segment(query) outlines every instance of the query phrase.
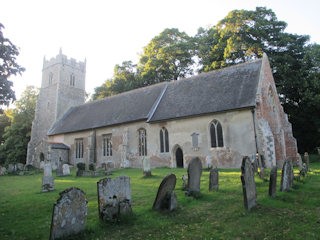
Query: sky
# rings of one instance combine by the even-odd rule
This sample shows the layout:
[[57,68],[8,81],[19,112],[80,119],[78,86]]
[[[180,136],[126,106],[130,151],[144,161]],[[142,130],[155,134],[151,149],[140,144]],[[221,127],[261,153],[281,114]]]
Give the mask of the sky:
[[18,100],[28,84],[41,87],[43,60],[57,56],[61,47],[62,53],[79,61],[87,60],[86,71],[86,91],[92,95],[94,88],[99,86],[106,80],[112,78],[114,66],[128,60],[137,63],[144,47],[156,36],[166,28],[177,28],[191,36],[195,35],[199,27],[209,27],[215,25],[231,11],[237,9],[253,10],[258,6],[266,7],[273,10],[279,20],[285,21],[288,25],[286,32],[311,36],[311,43],[320,43],[320,0],[195,0],[191,1],[187,0],[100,0],[49,0],[0,0],[0,22],[6,27],[3,31],[5,37],[9,38],[21,51],[16,61],[27,70],[22,75],[10,78],[14,83],[14,87]]

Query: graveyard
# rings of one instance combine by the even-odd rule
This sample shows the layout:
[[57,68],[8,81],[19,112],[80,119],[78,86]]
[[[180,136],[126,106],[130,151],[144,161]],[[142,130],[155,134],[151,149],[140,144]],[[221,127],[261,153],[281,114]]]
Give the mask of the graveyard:
[[[127,175],[130,179],[131,189],[131,214],[119,216],[118,218],[105,220],[99,213],[97,183],[104,184],[102,180],[104,176],[77,177],[73,168],[70,176],[57,177],[55,172],[51,173],[54,180],[54,191],[42,192],[42,182],[43,172],[32,172],[23,176],[11,175],[0,176],[0,239],[49,239],[53,208],[59,197],[59,193],[72,187],[79,188],[84,192],[88,207],[87,212],[86,225],[83,232],[64,239],[317,239],[320,235],[320,163],[319,155],[311,156],[310,170],[306,176],[294,181],[292,187],[287,191],[280,191],[281,169],[277,170],[276,188],[275,197],[269,197],[269,183],[270,169],[266,169],[264,182],[256,173],[254,177],[256,188],[257,204],[249,210],[245,209],[241,178],[241,169],[214,169],[219,172],[213,177],[214,172],[203,167],[200,182],[200,193],[189,197],[183,189],[183,182],[182,177],[187,174],[187,169],[179,169],[161,168],[151,169],[151,174],[144,175],[142,169],[115,169],[108,178],[115,179],[119,176]],[[172,182],[169,192],[173,187],[177,202],[173,211],[166,209],[159,210],[155,201],[157,195],[163,195],[159,189],[165,177]],[[218,186],[212,187],[212,183],[209,191],[209,182],[210,178],[218,178]],[[293,175],[298,176],[299,170],[295,166]],[[197,189],[198,182],[192,188]]]

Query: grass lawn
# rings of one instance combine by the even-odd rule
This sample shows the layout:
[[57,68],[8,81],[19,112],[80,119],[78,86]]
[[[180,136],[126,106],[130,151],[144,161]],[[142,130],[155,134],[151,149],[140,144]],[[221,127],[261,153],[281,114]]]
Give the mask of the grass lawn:
[[[277,192],[277,196],[274,200],[268,196],[268,182],[264,182],[256,176],[258,206],[250,211],[244,209],[241,183],[239,170],[219,169],[220,192],[209,192],[209,171],[203,170],[201,181],[202,198],[196,199],[185,196],[182,190],[182,175],[186,173],[186,169],[174,169],[164,168],[152,169],[152,178],[143,178],[141,169],[130,169],[116,170],[111,177],[122,175],[129,175],[131,180],[133,215],[114,222],[100,222],[98,217],[96,183],[101,178],[85,177],[75,177],[75,171],[68,177],[55,177],[55,191],[48,193],[40,193],[42,178],[42,173],[28,176],[0,176],[0,239],[49,239],[53,205],[59,197],[59,193],[65,189],[73,186],[78,187],[85,191],[88,202],[88,213],[86,229],[82,234],[74,237],[74,239],[230,239],[320,239],[320,161],[311,163],[311,172],[300,182],[295,182],[294,188],[289,192]],[[176,211],[163,213],[151,210],[161,180],[170,173],[176,174],[177,178],[176,192],[179,206]],[[279,186],[281,172],[278,169],[278,180],[277,191]]]

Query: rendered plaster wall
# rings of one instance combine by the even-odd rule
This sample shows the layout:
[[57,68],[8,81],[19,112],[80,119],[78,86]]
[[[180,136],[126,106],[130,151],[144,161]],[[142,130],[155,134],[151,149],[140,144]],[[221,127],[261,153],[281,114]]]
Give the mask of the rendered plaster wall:
[[[139,136],[138,130],[142,128],[146,129],[147,139],[147,157],[149,157],[153,168],[163,166],[176,167],[175,151],[179,147],[182,149],[184,157],[184,167],[187,167],[190,161],[194,157],[200,157],[204,168],[208,164],[207,159],[214,166],[226,168],[238,168],[241,164],[242,156],[255,154],[256,150],[253,122],[253,117],[250,109],[246,109],[189,118],[179,119],[156,123],[148,123],[144,121],[110,127],[100,128],[95,130],[96,141],[95,158],[98,168],[103,164],[112,163],[116,169],[124,166],[128,167],[141,168],[142,164],[143,156],[139,156],[138,148]],[[54,136],[49,136],[49,141],[55,142],[63,140],[66,145],[70,146],[70,163],[84,162],[88,164],[92,159],[89,154],[92,131],[84,131],[80,132]],[[210,124],[214,119],[218,120],[222,124],[223,133],[224,147],[211,148],[210,131]],[[163,153],[160,152],[160,131],[164,126],[169,132],[169,152]],[[112,134],[112,156],[103,156],[103,135]],[[75,159],[75,139],[83,139],[84,145],[84,155],[83,159]],[[192,136],[195,132],[198,136],[198,147],[195,148],[192,144]],[[127,163],[123,162],[127,159]]]

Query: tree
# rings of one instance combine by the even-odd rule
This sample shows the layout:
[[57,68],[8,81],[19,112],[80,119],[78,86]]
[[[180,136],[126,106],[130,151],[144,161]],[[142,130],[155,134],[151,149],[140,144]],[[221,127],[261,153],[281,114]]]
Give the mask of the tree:
[[7,163],[25,163],[27,151],[27,145],[30,139],[32,122],[34,118],[34,114],[37,100],[38,96],[38,89],[32,86],[28,86],[22,95],[20,99],[15,102],[16,108],[4,112],[11,120],[11,125],[5,128],[5,132],[3,136],[4,142],[0,147],[0,164]]
[[139,62],[138,67],[143,85],[149,85],[160,82],[180,79],[193,74],[193,64],[194,46],[192,38],[188,36],[185,32],[181,32],[175,28],[170,29],[166,29],[157,36],[153,38],[149,44],[144,49]]
[[4,105],[8,106],[10,102],[15,101],[15,94],[12,89],[13,83],[9,80],[10,76],[14,75],[21,74],[25,69],[16,63],[16,58],[19,54],[17,47],[8,39],[3,36],[2,28],[5,28],[0,22],[0,106]]
[[[297,138],[300,151],[309,150],[315,147],[316,141],[305,135],[310,129],[315,130],[317,121],[310,123],[310,118],[305,118],[312,108],[308,101],[315,102],[310,98],[315,98],[317,89],[316,84],[317,80],[311,81],[311,74],[308,67],[318,63],[312,57],[308,57],[309,62],[306,61],[307,47],[309,36],[297,35],[284,32],[287,25],[285,22],[278,20],[275,14],[271,9],[267,9],[263,7],[257,7],[255,11],[241,10],[236,10],[232,11],[214,27],[207,30],[199,29],[198,34],[195,38],[200,65],[200,71],[208,71],[256,59],[262,56],[264,52],[268,55],[279,95],[281,101],[293,127],[294,133]],[[317,119],[320,119],[315,113]]]
[[320,45],[316,44],[311,44],[305,48],[305,52],[303,60],[303,66],[301,70],[304,74],[303,78],[301,80],[301,84],[295,90],[300,97],[297,103],[290,105],[290,110],[292,114],[290,119],[294,127],[295,135],[299,141],[298,142],[299,149],[301,152],[308,151],[313,151],[315,147],[320,147],[320,75]]
[[133,64],[132,61],[124,61],[121,66],[117,64],[114,68],[114,74],[112,79],[108,80],[105,81],[101,86],[94,89],[94,93],[92,96],[92,100],[102,99],[102,98],[106,97],[140,87],[143,86],[139,83],[141,83],[138,79],[138,77],[136,71],[136,65]]
[[4,140],[3,135],[6,127],[10,126],[10,118],[9,118],[4,114],[0,114],[0,145],[4,143]]

